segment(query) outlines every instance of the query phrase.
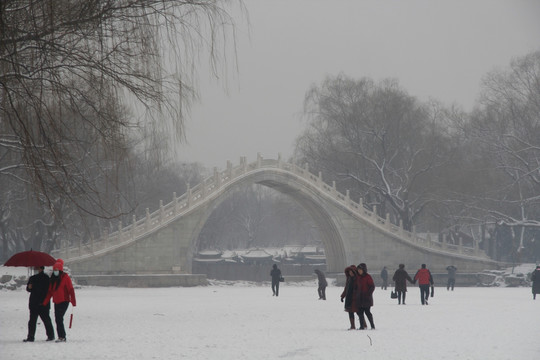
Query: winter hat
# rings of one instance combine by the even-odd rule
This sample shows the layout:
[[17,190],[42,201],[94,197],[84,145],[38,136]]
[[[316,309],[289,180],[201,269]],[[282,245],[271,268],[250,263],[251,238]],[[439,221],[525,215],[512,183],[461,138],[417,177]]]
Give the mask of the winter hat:
[[59,258],[53,266],[53,270],[56,270],[63,271],[63,260],[60,259]]
[[365,275],[366,274],[368,273],[367,269],[367,265],[364,263],[360,263],[358,266],[358,268],[362,269]]
[[347,277],[351,276],[349,275],[349,271],[353,270],[352,271],[356,274],[357,274],[357,269],[355,265],[351,265],[346,268],[345,268],[344,272]]

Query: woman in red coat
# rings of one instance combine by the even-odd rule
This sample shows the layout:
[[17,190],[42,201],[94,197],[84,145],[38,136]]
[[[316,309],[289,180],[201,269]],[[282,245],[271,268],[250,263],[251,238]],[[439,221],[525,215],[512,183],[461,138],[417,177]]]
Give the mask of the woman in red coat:
[[55,319],[57,330],[58,338],[56,342],[66,342],[66,335],[63,318],[71,301],[72,306],[76,306],[76,301],[75,294],[72,282],[69,276],[63,272],[63,260],[59,259],[53,266],[53,275],[51,276],[49,288],[46,298],[44,300],[43,305],[46,306],[52,297],[54,303],[55,315]]
[[[356,313],[360,316],[358,307],[357,306],[357,298],[358,276],[357,269],[355,265],[351,265],[344,270],[346,277],[346,283],[343,291],[341,295],[341,302],[344,302],[345,298],[345,306],[344,310],[349,313],[350,326],[349,330],[355,330],[355,321],[354,314]],[[362,318],[360,317],[361,327],[362,325]]]
[[372,277],[368,274],[367,267],[366,263],[362,263],[358,265],[357,272],[358,270],[358,277],[357,306],[360,313],[359,315],[361,323],[360,329],[366,329],[367,325],[364,319],[364,314],[366,315],[371,325],[371,329],[375,329],[374,321],[373,320],[373,316],[370,309],[373,305],[373,297],[372,295],[375,289],[375,285]]

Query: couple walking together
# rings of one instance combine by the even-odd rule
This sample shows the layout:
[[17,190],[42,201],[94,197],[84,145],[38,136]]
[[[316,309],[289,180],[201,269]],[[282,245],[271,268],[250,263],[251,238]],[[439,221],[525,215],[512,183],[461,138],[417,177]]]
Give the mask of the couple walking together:
[[346,282],[344,290],[341,296],[341,301],[344,302],[345,311],[349,313],[350,326],[349,330],[355,329],[355,313],[359,316],[360,326],[359,330],[367,329],[367,324],[363,314],[366,315],[371,325],[371,329],[375,329],[373,318],[370,308],[373,306],[373,297],[372,295],[375,288],[374,282],[372,278],[368,273],[366,263],[362,263],[357,266],[351,265],[344,270],[346,277]]
[[64,316],[70,303],[76,307],[76,300],[73,285],[69,275],[64,272],[63,260],[58,259],[53,266],[53,273],[51,277],[44,273],[44,266],[36,267],[38,273],[30,277],[25,289],[30,293],[29,302],[30,317],[28,324],[28,334],[24,342],[34,342],[37,322],[38,317],[40,317],[45,327],[48,342],[55,340],[53,326],[49,315],[50,303],[51,297],[54,303],[55,320],[58,336],[57,342],[66,342],[66,333],[64,325]]

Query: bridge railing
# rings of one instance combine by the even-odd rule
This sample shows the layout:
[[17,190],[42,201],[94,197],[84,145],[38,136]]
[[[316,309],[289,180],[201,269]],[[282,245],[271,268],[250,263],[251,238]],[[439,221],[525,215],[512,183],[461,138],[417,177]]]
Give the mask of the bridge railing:
[[172,201],[164,205],[162,199],[157,210],[151,213],[146,208],[146,216],[138,220],[134,216],[132,223],[125,226],[120,222],[115,230],[107,229],[103,230],[99,239],[91,239],[88,243],[62,247],[62,249],[58,249],[52,252],[67,259],[93,256],[131,243],[149,234],[190,211],[205,202],[207,198],[219,193],[222,187],[240,177],[260,169],[274,168],[290,172],[303,179],[311,186],[346,208],[363,220],[367,221],[381,229],[395,234],[405,241],[424,247],[447,252],[477,256],[487,257],[484,252],[474,247],[458,246],[428,239],[418,236],[413,228],[412,232],[404,230],[402,225],[398,226],[390,222],[388,214],[385,219],[377,215],[376,208],[372,211],[364,206],[361,198],[358,203],[350,199],[348,189],[344,195],[338,191],[334,182],[330,185],[323,181],[321,172],[317,175],[310,172],[307,163],[303,168],[291,162],[283,162],[280,155],[277,160],[273,159],[264,159],[258,154],[256,162],[248,163],[245,156],[240,158],[240,164],[234,167],[229,161],[225,170],[219,171],[215,168],[213,175],[205,179],[191,189],[188,185],[187,192],[178,198],[174,192]]

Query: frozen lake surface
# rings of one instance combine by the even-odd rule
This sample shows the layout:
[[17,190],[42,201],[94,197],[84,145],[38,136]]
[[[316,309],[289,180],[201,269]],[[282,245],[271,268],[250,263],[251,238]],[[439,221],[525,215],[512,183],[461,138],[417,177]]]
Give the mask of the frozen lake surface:
[[[349,321],[339,297],[343,288],[331,285],[327,289],[327,301],[318,300],[315,281],[282,285],[279,297],[273,297],[269,284],[211,282],[210,286],[186,288],[160,288],[150,289],[83,287],[76,289],[77,301],[72,329],[67,329],[67,343],[45,343],[45,329],[39,321],[35,343],[22,343],[27,333],[28,309],[28,295],[24,289],[0,291],[0,360],[46,359],[266,359],[343,359],[352,357],[390,360],[427,359],[513,359],[536,359],[540,354],[540,297],[533,301],[530,288],[457,288],[452,292],[437,286],[428,306],[420,305],[419,288],[410,286],[405,307],[390,298],[390,290],[375,289],[373,312],[377,329],[348,331]],[[66,315],[67,327],[71,306]]]

